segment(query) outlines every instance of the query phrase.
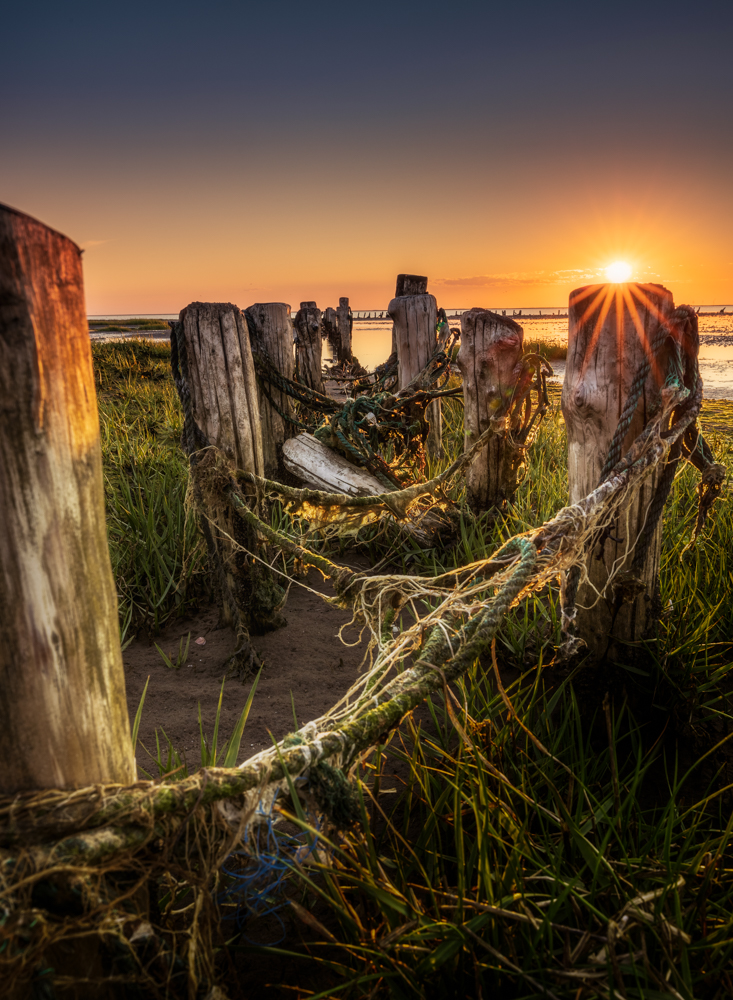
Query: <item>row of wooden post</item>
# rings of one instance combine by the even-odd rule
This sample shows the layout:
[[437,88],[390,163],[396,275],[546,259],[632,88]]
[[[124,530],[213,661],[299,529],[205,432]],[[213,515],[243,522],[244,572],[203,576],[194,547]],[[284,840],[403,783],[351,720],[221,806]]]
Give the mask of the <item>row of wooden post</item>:
[[[134,781],[135,767],[126,702],[115,589],[106,535],[99,428],[79,248],[68,239],[19,212],[0,206],[0,506],[4,530],[0,534],[0,749],[0,792],[10,794],[26,789]],[[275,441],[291,432],[270,402],[287,412],[288,399],[271,386],[266,397],[256,382],[251,351],[263,351],[284,375],[291,376],[293,361],[288,309],[284,304],[256,304],[243,313],[232,305],[194,304],[181,313],[194,415],[205,437],[224,451],[233,464],[265,475],[277,465]],[[568,357],[563,403],[569,439],[569,486],[571,503],[596,486],[603,457],[629,391],[629,380],[645,350],[638,324],[647,332],[674,308],[666,289],[647,290],[647,306],[638,304],[632,320],[619,297],[589,310],[589,295],[601,302],[603,285],[571,296]],[[492,392],[507,393],[522,349],[522,327],[487,310],[471,310],[463,316],[460,363],[466,389],[466,437],[470,442],[492,417],[484,404]],[[647,555],[641,592],[619,610],[610,598],[581,613],[577,627],[596,658],[608,652],[609,635],[618,642],[640,639],[648,624],[659,561],[659,530]],[[406,279],[388,308],[394,322],[403,386],[427,359],[435,342],[435,301],[420,281],[415,287]],[[625,566],[644,517],[653,481],[632,502],[607,540],[600,558],[589,559],[590,581],[580,591],[579,602],[590,608],[613,564]],[[652,369],[624,448],[644,425],[659,377]],[[314,304],[304,302],[295,321],[299,336],[314,333]],[[486,490],[479,469],[477,490]]]

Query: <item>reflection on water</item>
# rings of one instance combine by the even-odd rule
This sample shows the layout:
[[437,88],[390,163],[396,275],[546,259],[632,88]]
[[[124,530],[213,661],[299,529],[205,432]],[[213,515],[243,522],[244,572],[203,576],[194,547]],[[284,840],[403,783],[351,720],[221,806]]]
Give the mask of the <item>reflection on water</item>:
[[[701,341],[699,360],[706,398],[733,399],[733,316],[702,315],[698,318]],[[355,321],[353,328],[353,351],[363,366],[370,370],[387,359],[391,349],[391,321]],[[537,318],[522,318],[525,341],[542,340],[549,343],[567,343],[568,327],[566,318],[541,317]],[[550,381],[562,383],[565,367],[564,362],[554,362],[555,377]],[[330,356],[330,349],[324,341],[324,361]],[[460,328],[459,320],[450,320],[450,328]]]

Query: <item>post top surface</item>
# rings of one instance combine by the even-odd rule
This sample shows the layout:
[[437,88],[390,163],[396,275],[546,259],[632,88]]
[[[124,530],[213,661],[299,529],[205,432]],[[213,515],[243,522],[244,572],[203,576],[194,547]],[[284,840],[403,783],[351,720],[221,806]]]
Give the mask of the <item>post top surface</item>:
[[188,304],[180,311],[179,318],[179,322],[183,321],[184,317],[192,313],[200,313],[213,315],[217,315],[225,314],[229,312],[240,313],[241,311],[237,305],[231,303],[217,302],[202,302],[196,301]]
[[27,226],[35,226],[56,237],[65,241],[81,255],[82,251],[80,247],[69,237],[57,230],[47,225],[34,217],[30,215],[3,203],[0,203],[0,224],[4,216],[9,217],[13,217]]
[[398,274],[396,284],[395,297],[400,297],[406,295],[419,294],[423,294],[427,293],[428,277],[424,276],[409,274]]
[[489,318],[489,322],[495,322],[505,327],[514,332],[523,332],[523,327],[512,318],[481,307],[473,307],[462,314],[461,323],[465,319],[470,321],[475,319],[482,315]]
[[291,307],[289,303],[279,302],[275,302],[261,303],[257,302],[245,307],[245,312],[251,310],[258,308],[265,308],[275,306],[290,310]]

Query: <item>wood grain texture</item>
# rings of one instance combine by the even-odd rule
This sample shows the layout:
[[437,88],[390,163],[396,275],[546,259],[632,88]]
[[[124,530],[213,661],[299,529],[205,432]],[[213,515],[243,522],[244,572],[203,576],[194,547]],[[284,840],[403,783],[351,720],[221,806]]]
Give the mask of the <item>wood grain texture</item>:
[[[395,297],[388,306],[388,312],[393,321],[393,336],[398,358],[399,380],[399,390],[405,388],[426,366],[436,349],[437,304],[434,296],[425,293]],[[425,448],[430,457],[439,457],[442,451],[442,413],[440,400],[434,400],[427,406],[426,415],[430,428]]]
[[6,794],[26,789],[88,785],[98,782],[131,782],[135,777],[119,635],[117,600],[107,542],[98,417],[79,248],[67,238],[18,211],[0,206],[0,563],[0,761],[0,792]]
[[396,286],[395,297],[399,297],[408,295],[427,294],[428,278],[429,277],[409,274],[398,274],[396,281]]
[[265,475],[258,391],[247,325],[244,315],[238,307],[229,303],[209,303],[193,302],[183,309],[180,315],[189,370],[193,418],[209,443],[217,446],[235,467],[260,475]]
[[[246,318],[240,308],[228,303],[204,303],[196,302],[181,310],[180,319],[188,367],[193,417],[205,440],[219,449],[233,466],[261,476],[265,475],[259,396]],[[248,633],[259,634],[281,626],[285,621],[279,609],[284,595],[269,567],[247,556],[246,552],[256,552],[261,543],[255,531],[233,512],[228,503],[213,495],[205,497],[204,506],[211,522],[201,521],[211,555],[220,569],[219,579],[224,621],[234,627],[242,641],[241,671],[250,670],[254,661],[247,637]],[[241,550],[228,539],[233,538]]]
[[288,440],[283,447],[283,458],[286,469],[307,483],[318,489],[330,492],[361,496],[381,495],[385,489],[378,479],[369,473],[349,463],[343,456],[324,445],[312,435],[303,433]]
[[294,320],[297,337],[296,351],[297,355],[299,381],[320,393],[324,393],[324,386],[322,374],[322,354],[321,313],[314,302],[302,302]]
[[336,311],[337,315],[339,334],[339,361],[352,361],[352,338],[353,316],[348,297],[341,297],[339,300],[339,305]]
[[[572,504],[591,492],[598,484],[609,446],[638,368],[644,360],[661,317],[667,317],[675,310],[671,292],[659,285],[642,286],[649,305],[633,299],[633,308],[629,308],[630,293],[625,300],[622,286],[597,285],[578,289],[570,295],[568,356],[562,394],[562,408],[567,428],[569,499]],[[648,479],[614,524],[601,552],[596,550],[587,562],[591,585],[582,585],[578,594],[577,633],[587,642],[592,659],[629,657],[620,642],[640,640],[653,622],[653,607],[657,590],[661,542],[661,520],[638,578],[640,589],[636,597],[620,603],[624,592],[612,586],[600,600],[592,588],[603,593],[612,567],[620,569],[620,580],[630,570],[634,546],[645,522],[650,501],[659,476],[657,472]],[[665,366],[653,367],[621,450],[623,455],[648,422]]]
[[[466,450],[491,425],[492,419],[510,402],[520,372],[523,349],[523,328],[514,321],[485,309],[475,308],[464,313],[461,319],[461,342],[457,363],[463,378],[465,443]],[[475,457],[466,472],[467,499],[473,509],[478,511],[504,507],[515,493],[517,480],[517,452],[507,435],[506,420],[497,424],[497,432]]]
[[[275,369],[288,379],[293,380],[295,366],[293,326],[290,314],[290,305],[282,303],[256,303],[245,310],[252,351],[266,356]],[[260,415],[265,473],[270,478],[276,477],[279,467],[281,451],[284,441],[296,433],[295,425],[281,415],[293,416],[292,398],[269,383],[265,389],[258,381],[258,399]]]
[[322,319],[323,331],[337,352],[338,348],[338,340],[339,332],[337,311],[332,307],[327,307],[323,313]]

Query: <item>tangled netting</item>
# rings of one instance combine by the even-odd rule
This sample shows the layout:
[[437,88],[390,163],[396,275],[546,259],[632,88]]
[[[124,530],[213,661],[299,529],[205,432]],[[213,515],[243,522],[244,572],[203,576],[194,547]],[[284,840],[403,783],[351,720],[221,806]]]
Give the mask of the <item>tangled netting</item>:
[[[435,399],[461,396],[461,389],[446,387],[450,376],[449,353],[440,349],[433,356],[426,367],[405,389],[395,393],[382,388],[378,382],[359,388],[359,394],[342,401],[338,401],[298,382],[285,378],[262,354],[255,357],[257,374],[269,401],[284,418],[304,430],[310,431],[318,440],[369,470],[388,489],[399,488],[419,476],[425,467],[424,446],[429,430],[425,409]],[[299,417],[293,417],[275,404],[269,389],[270,385],[299,403]],[[391,462],[382,457],[390,453]]]
[[[222,913],[240,922],[246,910],[277,913],[272,898],[283,870],[278,859],[285,848],[303,865],[320,850],[318,842],[286,838],[273,847],[272,832],[280,797],[296,798],[317,829],[351,821],[349,776],[362,757],[424,699],[457,679],[489,648],[507,611],[523,598],[564,573],[582,575],[589,550],[649,477],[683,456],[703,463],[708,482],[700,495],[706,504],[718,478],[695,429],[702,395],[695,365],[680,362],[661,389],[658,410],[627,453],[617,460],[594,491],[541,526],[508,540],[490,557],[433,577],[361,572],[340,565],[264,522],[258,513],[258,499],[270,490],[291,501],[305,518],[310,508],[360,511],[363,506],[404,518],[423,493],[432,493],[445,478],[363,499],[292,489],[233,470],[215,447],[198,448],[190,469],[203,505],[223,502],[263,539],[332,579],[336,604],[352,609],[354,622],[369,630],[372,656],[356,684],[323,716],[233,769],[208,767],[177,782],[94,787],[23,794],[0,803],[0,957],[6,989],[37,988],[51,959],[56,966],[56,985],[64,986],[63,944],[73,940],[77,955],[85,940],[105,951],[104,981],[139,984],[165,995],[194,995],[215,986],[215,928]],[[443,476],[455,475],[494,431],[490,428]],[[517,791],[503,772],[485,760],[496,782]],[[69,982],[80,983],[79,968],[67,964]],[[165,894],[147,895],[150,885],[164,886]],[[92,964],[86,981],[94,982]]]

